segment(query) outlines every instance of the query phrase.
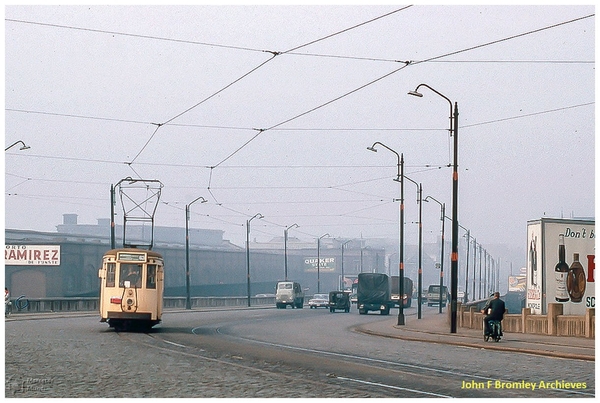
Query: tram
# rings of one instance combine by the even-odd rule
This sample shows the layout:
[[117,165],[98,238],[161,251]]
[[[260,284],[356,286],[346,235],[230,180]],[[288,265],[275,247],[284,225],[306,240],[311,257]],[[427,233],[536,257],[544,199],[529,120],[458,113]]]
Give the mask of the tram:
[[102,266],[99,270],[99,276],[101,280],[99,309],[101,317],[101,322],[105,322],[116,330],[149,329],[161,321],[163,303],[164,283],[164,259],[158,252],[133,248],[111,249],[104,254]]

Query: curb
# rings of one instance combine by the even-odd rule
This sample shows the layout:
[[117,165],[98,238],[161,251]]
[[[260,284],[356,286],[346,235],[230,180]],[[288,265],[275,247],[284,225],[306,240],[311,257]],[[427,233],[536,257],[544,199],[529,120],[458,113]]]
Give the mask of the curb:
[[[415,330],[406,330],[402,329],[401,333],[397,334],[388,334],[375,331],[367,328],[363,325],[358,325],[353,330],[357,332],[369,335],[411,341],[415,341],[428,343],[452,345],[464,347],[511,352],[559,358],[576,359],[586,361],[595,361],[595,356],[543,350],[517,348],[500,345],[496,343],[488,343],[484,344],[473,342],[459,341],[450,339],[444,340],[434,340],[414,335],[409,335],[403,332],[424,333],[441,337],[446,336],[438,333]],[[463,337],[470,337],[468,336],[460,336]]]

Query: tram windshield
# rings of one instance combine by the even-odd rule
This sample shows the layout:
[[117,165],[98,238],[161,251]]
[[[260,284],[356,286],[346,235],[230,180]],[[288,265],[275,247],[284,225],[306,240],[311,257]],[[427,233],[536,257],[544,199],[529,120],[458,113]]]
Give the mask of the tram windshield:
[[129,287],[141,287],[141,282],[142,264],[122,263],[120,264],[119,283],[119,287],[123,287],[126,286],[125,282],[129,282]]

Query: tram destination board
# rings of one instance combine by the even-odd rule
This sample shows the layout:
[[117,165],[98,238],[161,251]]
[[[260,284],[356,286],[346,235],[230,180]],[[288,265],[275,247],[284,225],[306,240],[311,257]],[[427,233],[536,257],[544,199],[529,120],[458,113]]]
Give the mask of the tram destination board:
[[142,262],[146,261],[147,257],[146,258],[146,253],[124,252],[119,252],[118,255],[117,260],[121,261]]

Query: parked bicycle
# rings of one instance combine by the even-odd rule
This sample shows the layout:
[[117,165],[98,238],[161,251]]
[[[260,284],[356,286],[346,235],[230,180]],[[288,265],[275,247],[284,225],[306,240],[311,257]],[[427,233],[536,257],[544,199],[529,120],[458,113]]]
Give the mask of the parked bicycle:
[[25,295],[21,295],[14,301],[14,305],[19,311],[24,310],[29,306],[29,301],[26,297]]

